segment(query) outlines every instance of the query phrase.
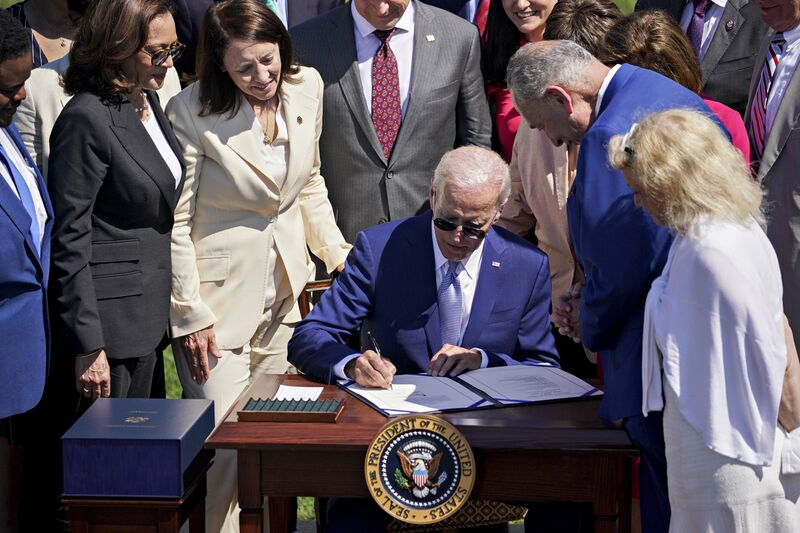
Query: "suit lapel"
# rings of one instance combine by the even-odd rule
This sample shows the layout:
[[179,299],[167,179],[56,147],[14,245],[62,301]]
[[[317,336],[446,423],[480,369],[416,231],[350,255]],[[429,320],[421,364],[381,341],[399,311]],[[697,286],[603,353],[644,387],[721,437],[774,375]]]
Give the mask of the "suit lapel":
[[[20,153],[21,153],[30,167],[34,169],[39,194],[43,201],[47,215],[41,248],[36,246],[32,239],[30,228],[32,221],[22,202],[5,180],[0,180],[0,207],[7,215],[23,236],[31,255],[39,266],[47,270],[49,259],[49,246],[50,230],[53,220],[53,212],[43,179],[37,168],[24,147],[23,143],[13,124],[8,126],[6,130]],[[8,164],[12,164],[10,158]],[[37,253],[38,248],[42,250]]]
[[720,19],[718,28],[711,40],[701,63],[702,79],[703,83],[705,83],[733,41],[736,35],[746,21],[739,10],[747,0],[729,0],[724,9]]
[[282,105],[286,123],[289,142],[289,157],[282,198],[295,198],[300,189],[305,185],[308,177],[300,175],[297,180],[293,178],[297,175],[301,159],[306,155],[308,150],[314,150],[314,141],[316,114],[315,105],[322,105],[316,103],[316,98],[299,89],[300,86],[283,83],[281,91]]
[[[414,2],[415,12],[414,23],[413,68],[412,83],[408,97],[408,103],[394,147],[393,158],[407,145],[414,146],[410,141],[417,123],[421,120],[425,120],[420,110],[425,103],[425,95],[429,94],[432,89],[433,80],[437,79],[436,75],[437,63],[439,56],[436,49],[441,45],[442,39],[436,40],[436,23],[432,20],[434,16],[428,8],[420,2]],[[427,40],[429,35],[435,38],[431,41]]]
[[[169,206],[174,206],[176,201],[175,182],[169,167],[160,155],[152,139],[132,108],[130,101],[126,99],[121,104],[108,106],[113,124],[112,128],[121,144],[135,162],[140,166],[156,185]],[[159,105],[157,98],[150,98],[148,94],[151,112],[159,113],[153,108]]]
[[215,127],[218,138],[248,164],[263,183],[278,191],[279,187],[272,177],[268,174],[264,166],[265,161],[259,139],[251,132],[252,125],[243,107],[251,105],[244,98],[240,98],[240,104],[237,112],[234,116],[229,118],[227,114],[223,115]]
[[748,132],[750,127],[750,112],[755,90],[759,81],[760,73],[764,64],[764,60],[774,32],[770,30],[762,43],[755,61],[754,68],[751,76],[751,80],[749,89],[747,106],[745,110],[744,119],[745,126]]
[[478,346],[481,331],[487,322],[495,303],[497,297],[500,293],[499,289],[503,274],[501,258],[506,246],[497,236],[496,232],[490,231],[486,238],[479,273],[478,281],[470,313],[470,318],[463,337],[462,346],[467,347]]
[[768,173],[780,154],[792,130],[797,128],[800,122],[800,71],[796,71],[791,80],[781,101],[780,106],[773,121],[771,130],[765,142],[762,160],[759,167],[759,180],[763,179]]
[[354,27],[350,7],[338,9],[338,17],[334,19],[333,23],[336,29],[332,32],[327,33],[329,56],[331,62],[334,66],[334,72],[343,73],[339,80],[339,85],[350,109],[351,113],[369,141],[371,146],[375,152],[385,163],[386,161],[381,145],[373,126],[372,121],[365,101],[356,58],[356,47],[354,37]]
[[[183,182],[185,178],[186,168],[182,151],[175,136],[171,125],[167,119],[160,104],[155,106],[151,109],[155,114],[156,119],[171,149],[178,159],[181,167],[181,176],[174,193],[174,199],[170,205],[173,211],[176,205],[183,187]],[[157,93],[153,93],[154,100],[158,101],[160,100]]]

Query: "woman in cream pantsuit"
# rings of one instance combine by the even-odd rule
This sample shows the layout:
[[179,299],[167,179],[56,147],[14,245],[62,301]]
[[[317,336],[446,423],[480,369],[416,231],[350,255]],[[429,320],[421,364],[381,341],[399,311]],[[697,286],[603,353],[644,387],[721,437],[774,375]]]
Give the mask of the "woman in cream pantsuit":
[[[257,373],[285,373],[289,368],[285,349],[299,315],[296,301],[307,280],[313,279],[314,269],[307,248],[324,261],[329,271],[341,268],[350,249],[336,225],[320,168],[318,142],[321,127],[323,82],[315,70],[294,65],[289,36],[279,19],[258,0],[225,0],[208,10],[199,48],[198,81],[172,100],[166,110],[183,149],[187,168],[185,185],[176,211],[172,242],[173,279],[171,325],[179,375],[187,398],[214,398],[217,423]],[[238,530],[235,454],[218,451],[208,482],[207,529],[211,531]]]

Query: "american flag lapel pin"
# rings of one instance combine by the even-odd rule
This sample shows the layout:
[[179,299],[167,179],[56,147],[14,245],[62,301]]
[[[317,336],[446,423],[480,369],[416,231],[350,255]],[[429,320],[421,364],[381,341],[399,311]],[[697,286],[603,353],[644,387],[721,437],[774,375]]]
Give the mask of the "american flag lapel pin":
[[499,261],[492,261],[491,266],[495,268],[499,268],[501,264]]

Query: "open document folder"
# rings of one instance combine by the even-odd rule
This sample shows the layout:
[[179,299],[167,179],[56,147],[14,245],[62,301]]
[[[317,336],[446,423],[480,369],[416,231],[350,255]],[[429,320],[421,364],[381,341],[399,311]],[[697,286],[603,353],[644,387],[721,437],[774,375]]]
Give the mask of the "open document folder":
[[393,377],[392,390],[363,388],[351,380],[338,380],[340,386],[387,416],[397,416],[406,414],[454,411],[527,404],[549,401],[597,396],[603,394],[600,390],[572,375],[554,367],[542,366],[515,365],[481,369],[468,372],[455,377],[434,377],[424,374],[397,375]]

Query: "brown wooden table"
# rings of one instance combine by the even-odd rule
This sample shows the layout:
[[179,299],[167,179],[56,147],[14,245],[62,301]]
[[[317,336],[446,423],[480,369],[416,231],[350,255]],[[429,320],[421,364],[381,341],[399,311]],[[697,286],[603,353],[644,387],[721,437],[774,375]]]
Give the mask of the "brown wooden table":
[[178,533],[183,523],[188,520],[190,533],[205,533],[205,498],[207,493],[206,476],[213,457],[213,452],[203,451],[197,469],[197,474],[181,498],[104,498],[62,497],[62,503],[69,507],[70,533],[126,533],[134,531],[138,533]]
[[[439,415],[456,425],[472,445],[477,465],[476,478],[472,498],[507,501],[527,501],[592,502],[596,533],[628,532],[630,528],[631,461],[638,453],[622,430],[605,427],[598,418],[599,399],[502,408]],[[208,448],[238,450],[238,486],[241,533],[255,533],[264,530],[263,497],[268,496],[270,533],[288,532],[288,498],[297,496],[370,498],[364,478],[364,459],[368,445],[387,419],[375,410],[335,386],[326,385],[321,399],[347,399],[345,410],[337,423],[298,423],[238,422],[236,413],[250,397],[267,398],[272,396],[281,382],[293,385],[313,385],[306,377],[267,375],[259,378],[241,396],[206,442]]]

